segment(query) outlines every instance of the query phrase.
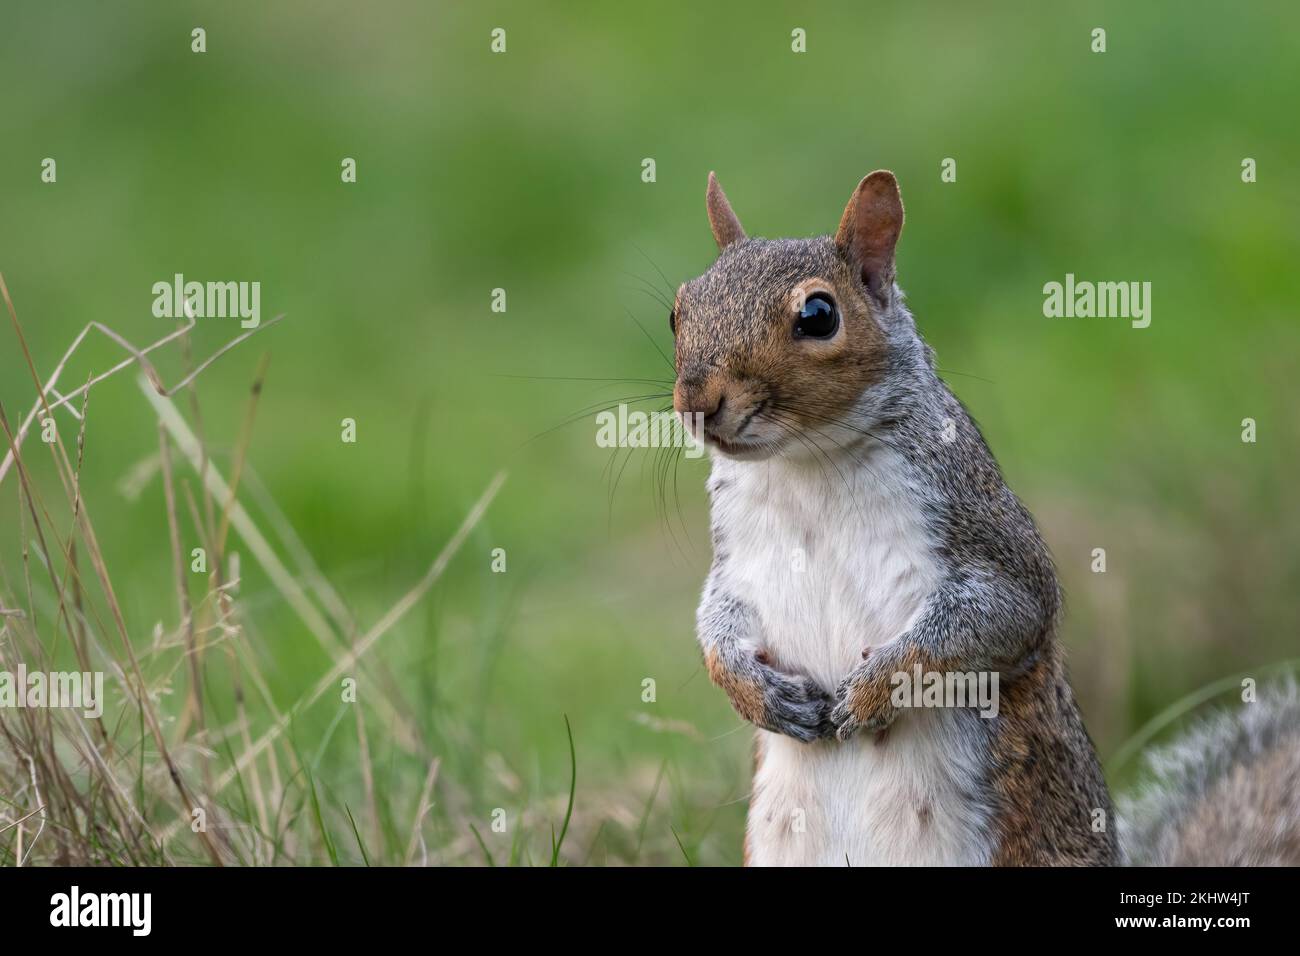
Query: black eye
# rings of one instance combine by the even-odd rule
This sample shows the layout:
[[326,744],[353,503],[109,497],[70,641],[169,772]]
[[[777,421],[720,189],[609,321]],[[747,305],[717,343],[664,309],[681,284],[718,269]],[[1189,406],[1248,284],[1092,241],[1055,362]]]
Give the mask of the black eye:
[[838,310],[829,296],[823,293],[815,293],[807,298],[800,313],[794,330],[796,337],[824,339],[832,337],[838,329],[840,322]]
[[670,311],[669,319],[670,329],[675,336],[676,333],[676,313],[674,309]]

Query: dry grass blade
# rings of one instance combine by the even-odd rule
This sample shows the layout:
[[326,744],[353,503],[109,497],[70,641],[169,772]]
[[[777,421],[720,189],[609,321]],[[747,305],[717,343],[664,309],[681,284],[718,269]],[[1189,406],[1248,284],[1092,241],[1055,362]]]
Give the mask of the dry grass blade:
[[[226,511],[229,521],[276,587],[330,657],[335,660],[347,653],[347,649],[324,616],[281,560],[243,506],[231,497],[231,489],[212,463],[205,458],[199,441],[170,400],[157,394],[144,382],[140,382],[142,390],[153,406],[161,422],[196,472],[203,474],[206,487],[217,500],[230,502]],[[376,698],[376,706],[397,742],[409,753],[419,752],[420,744],[411,723],[384,698]]]
[[440,760],[435,758],[430,765],[421,789],[417,810],[403,860],[404,864],[409,866],[413,860],[416,848],[421,844],[421,833],[424,820],[431,806],[431,794],[439,772]]
[[[140,364],[153,388],[161,395],[170,396],[190,385],[199,375],[225,354],[253,335],[280,322],[285,316],[281,314],[233,338],[193,369],[180,381],[170,387],[165,386],[153,365],[147,359],[147,355],[172,342],[183,339],[195,325],[194,318],[189,318],[186,324],[143,348],[137,348],[111,328],[97,321],[89,322],[74,339],[49,377],[40,388],[36,401],[17,429],[14,446],[0,462],[0,483],[2,483],[15,458],[15,449],[20,449],[37,413],[42,409],[49,415],[57,408],[66,407],[77,418],[76,409],[68,404],[74,399],[88,392],[90,388],[133,364]],[[55,386],[66,365],[91,330],[98,331],[128,352],[131,357],[120,362],[105,372],[91,378],[81,387],[66,395],[59,394]],[[39,382],[4,276],[0,272],[0,290],[33,378]],[[49,394],[55,396],[55,402],[48,401]]]
[[[308,708],[339,683],[392,627],[401,620],[443,574],[452,559],[481,520],[505,481],[507,473],[499,472],[494,477],[454,534],[439,553],[424,576],[330,668],[308,695],[298,701],[221,775],[216,784],[213,795],[222,791],[285,732],[294,717]],[[164,834],[164,840],[169,839],[178,831],[174,823]]]

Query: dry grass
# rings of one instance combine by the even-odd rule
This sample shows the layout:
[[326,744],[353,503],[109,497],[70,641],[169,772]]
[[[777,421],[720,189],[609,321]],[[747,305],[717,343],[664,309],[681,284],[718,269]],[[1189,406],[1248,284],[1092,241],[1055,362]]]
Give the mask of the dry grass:
[[[367,696],[383,732],[428,770],[417,793],[377,793],[364,707],[352,706],[366,806],[331,807],[291,731],[297,718],[347,678],[371,687],[395,689],[395,681],[373,649],[435,585],[501,489],[504,472],[493,479],[424,574],[383,616],[362,632],[281,517],[275,535],[295,542],[289,560],[280,557],[241,500],[241,481],[266,369],[264,358],[252,383],[229,476],[221,475],[202,435],[197,379],[220,356],[281,318],[239,336],[196,365],[188,351],[193,319],[141,350],[99,322],[86,325],[48,377],[41,379],[2,275],[0,289],[36,395],[31,411],[15,425],[0,404],[7,453],[0,467],[0,490],[11,471],[20,512],[21,566],[14,575],[0,564],[0,670],[58,671],[102,672],[123,703],[96,720],[68,707],[0,709],[0,861],[9,864],[246,864],[362,861],[390,863],[431,862],[424,831],[435,796],[439,760],[394,691]],[[92,387],[131,366],[141,369],[141,387],[158,422],[159,461],[176,597],[176,617],[143,648],[114,588],[80,478]],[[239,561],[253,559],[333,663],[301,698],[286,707],[274,700],[261,664],[267,649],[253,646],[239,592]],[[130,357],[66,395],[58,391],[59,376],[92,328],[119,345]],[[27,441],[30,432],[60,409],[77,423],[76,443]],[[181,349],[189,370],[182,380],[168,389],[147,356],[171,344]],[[208,567],[201,598],[193,599],[182,539],[202,541]],[[32,460],[44,444],[52,457],[54,491],[33,473]],[[386,839],[380,820],[409,819],[401,841]],[[438,857],[450,863],[477,850],[450,845]],[[229,688],[217,707],[208,696],[212,687]],[[232,530],[244,547],[241,553],[230,548]],[[174,398],[188,400],[188,422]]]

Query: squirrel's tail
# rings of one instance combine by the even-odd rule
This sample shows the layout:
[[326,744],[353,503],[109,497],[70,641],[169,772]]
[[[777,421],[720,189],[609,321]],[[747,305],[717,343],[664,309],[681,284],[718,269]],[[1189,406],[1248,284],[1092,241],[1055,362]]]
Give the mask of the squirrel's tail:
[[1177,741],[1150,753],[1146,760],[1151,782],[1121,808],[1119,841],[1130,864],[1152,866],[1300,866],[1300,694],[1293,680],[1261,690],[1257,700],[1203,721]]

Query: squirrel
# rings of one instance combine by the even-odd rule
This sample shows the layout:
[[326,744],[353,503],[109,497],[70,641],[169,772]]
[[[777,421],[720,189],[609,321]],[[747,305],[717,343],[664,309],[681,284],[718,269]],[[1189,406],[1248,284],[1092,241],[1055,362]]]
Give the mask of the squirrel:
[[[697,613],[697,635],[709,676],[758,732],[743,859],[749,865],[1109,865],[1124,861],[1111,798],[1067,676],[1056,627],[1062,599],[1051,555],[1028,510],[1008,487],[976,423],[940,377],[895,279],[895,251],[905,216],[896,177],[881,169],[860,180],[832,237],[769,240],[747,237],[714,173],[709,174],[705,205],[719,255],[707,272],[679,286],[670,315],[675,351],[674,410],[711,455],[709,493],[713,557]],[[906,707],[896,688],[911,675],[993,676],[995,716],[964,706]],[[1169,830],[1201,810],[1195,798],[1181,805],[1177,820],[1149,810],[1135,842],[1177,860]],[[1300,746],[1273,773],[1300,766]]]

